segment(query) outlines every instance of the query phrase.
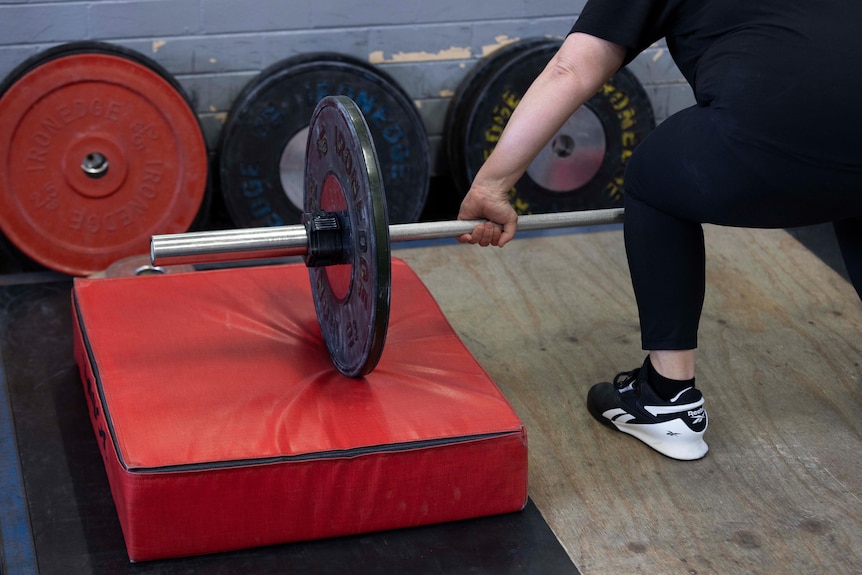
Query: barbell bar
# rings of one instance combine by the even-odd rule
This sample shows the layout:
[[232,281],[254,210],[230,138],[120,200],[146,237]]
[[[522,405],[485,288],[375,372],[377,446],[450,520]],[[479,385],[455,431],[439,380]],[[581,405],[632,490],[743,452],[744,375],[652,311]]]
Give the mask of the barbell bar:
[[[309,232],[305,225],[288,225],[277,227],[197,232],[178,234],[157,235],[152,237],[150,254],[153,265],[200,264],[266,258],[305,256],[309,254],[309,235],[320,232]],[[518,218],[518,231],[530,231],[621,223],[625,214],[622,208],[583,211],[524,215]],[[472,232],[476,225],[484,224],[484,220],[449,220],[388,225],[390,242],[402,242],[422,240],[454,238]]]
[[[302,256],[308,266],[313,298],[322,336],[334,365],[343,375],[360,377],[372,372],[382,355],[388,324],[391,287],[391,242],[451,238],[469,233],[484,221],[455,220],[388,225],[385,197],[378,159],[368,127],[359,107],[346,96],[329,96],[319,102],[312,115],[306,147],[304,211],[303,224],[265,228],[209,231],[151,236],[150,259],[154,266],[207,263],[295,256]],[[524,215],[518,218],[518,230],[525,231],[622,223],[624,212],[622,208],[600,210]]]

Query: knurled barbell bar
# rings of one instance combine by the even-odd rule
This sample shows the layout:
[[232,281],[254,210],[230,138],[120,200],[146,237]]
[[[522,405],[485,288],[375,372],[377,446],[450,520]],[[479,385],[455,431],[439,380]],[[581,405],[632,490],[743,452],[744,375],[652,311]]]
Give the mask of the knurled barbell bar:
[[[388,225],[386,202],[376,152],[366,123],[357,105],[346,96],[330,96],[320,101],[312,116],[306,150],[304,214],[302,225],[152,236],[150,254],[153,265],[165,265],[232,261],[275,257],[302,256],[308,266],[314,302],[324,341],[335,366],[344,376],[361,377],[373,370],[381,356],[388,326],[391,285],[391,242],[456,237],[471,232],[481,221],[458,220]],[[623,218],[623,208],[519,216],[518,227],[521,231],[619,223]]]

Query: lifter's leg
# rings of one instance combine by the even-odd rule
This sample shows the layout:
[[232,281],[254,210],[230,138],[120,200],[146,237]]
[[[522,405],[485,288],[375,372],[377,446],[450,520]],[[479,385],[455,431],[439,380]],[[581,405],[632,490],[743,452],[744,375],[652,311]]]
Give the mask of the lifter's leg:
[[641,368],[618,375],[613,382],[603,382],[592,387],[587,398],[588,411],[601,423],[635,437],[666,456],[686,460],[702,458],[708,450],[703,435],[708,425],[702,394],[694,386],[694,350],[697,345],[697,332],[705,292],[705,254],[702,227],[696,220],[677,217],[667,210],[658,209],[643,199],[639,191],[641,185],[656,186],[664,179],[669,190],[674,187],[673,177],[655,178],[655,171],[660,165],[648,156],[636,155],[629,166],[629,173],[646,173],[646,179],[628,178],[626,191],[624,235],[631,277],[639,313],[643,348],[651,352]]
[[[702,227],[699,223],[683,220],[648,205],[633,191],[626,195],[624,235],[629,268],[640,319],[642,345],[645,350],[692,350],[697,347],[697,331],[705,292],[705,251]],[[673,376],[660,370],[666,377]]]
[[725,157],[724,142],[716,136],[714,123],[704,116],[705,110],[692,108],[674,115],[654,130],[630,159],[626,175],[625,214],[624,234],[629,267],[640,319],[642,347],[650,353],[641,368],[618,375],[614,381],[593,385],[588,395],[587,404],[591,414],[602,423],[637,438],[663,454],[676,459],[696,459],[706,454],[708,445],[702,439],[708,423],[702,394],[694,385],[697,333],[705,293],[705,250],[701,222],[708,221],[716,212],[714,189],[735,190],[737,186],[725,185],[727,176],[716,165],[716,160]]
[[[669,117],[642,142],[630,160],[626,173],[625,236],[628,260],[641,323],[642,345],[651,353],[641,368],[618,375],[613,382],[598,383],[590,390],[587,401],[591,414],[604,424],[634,436],[664,454],[681,460],[702,457],[708,449],[702,439],[707,423],[702,394],[694,386],[694,353],[705,288],[705,259],[701,223],[750,227],[779,228],[833,221],[836,214],[862,214],[862,182],[856,172],[839,172],[798,162],[794,157],[775,153],[739,138],[722,111],[693,107]],[[835,224],[852,280],[862,296],[862,228],[858,221]]]
[[[679,220],[652,208],[630,193],[626,200],[625,241],[633,287],[639,310],[643,350],[649,350],[650,361],[657,373],[671,380],[686,381],[695,378],[695,349],[697,345],[697,331],[704,298],[705,282],[704,246],[702,229],[699,224]],[[661,395],[675,394],[676,388]]]
[[676,380],[692,380],[695,376],[695,349],[688,350],[649,350],[650,361],[658,373],[669,379]]

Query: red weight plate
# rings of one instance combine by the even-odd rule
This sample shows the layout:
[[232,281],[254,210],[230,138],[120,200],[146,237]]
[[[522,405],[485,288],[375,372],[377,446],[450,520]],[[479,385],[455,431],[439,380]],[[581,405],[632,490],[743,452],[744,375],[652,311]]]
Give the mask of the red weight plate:
[[151,235],[187,231],[204,200],[207,186],[207,160],[206,149],[197,119],[183,95],[157,72],[131,59],[108,53],[80,53],[54,58],[36,67],[14,82],[0,99],[0,226],[8,238],[32,259],[52,269],[74,275],[87,275],[103,269],[118,259],[147,251]]

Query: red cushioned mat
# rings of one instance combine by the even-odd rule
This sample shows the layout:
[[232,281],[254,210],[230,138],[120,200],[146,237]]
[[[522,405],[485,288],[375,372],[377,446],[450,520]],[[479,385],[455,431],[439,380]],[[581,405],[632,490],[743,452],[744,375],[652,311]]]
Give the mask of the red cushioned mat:
[[75,354],[131,561],[181,556],[442,522],[521,510],[527,499],[527,449],[525,428],[505,398],[458,338],[423,283],[403,261],[393,259],[390,327],[378,368],[362,380],[344,377],[332,366],[320,334],[305,266],[297,264],[110,279],[77,279],[74,286]]

